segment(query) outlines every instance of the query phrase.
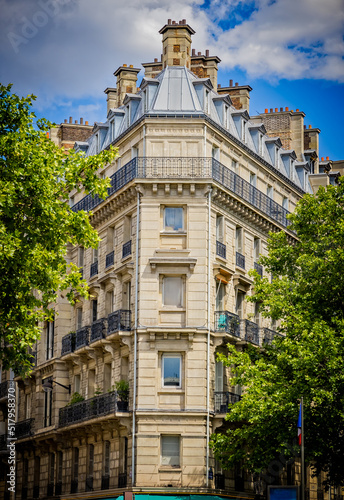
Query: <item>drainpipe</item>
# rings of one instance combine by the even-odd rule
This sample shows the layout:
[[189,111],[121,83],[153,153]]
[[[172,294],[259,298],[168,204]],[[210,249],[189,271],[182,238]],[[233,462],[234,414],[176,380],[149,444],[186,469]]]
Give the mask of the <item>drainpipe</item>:
[[139,240],[140,218],[140,194],[141,193],[137,192],[137,214],[136,237],[136,245],[135,268],[135,308],[134,345],[134,361],[133,378],[134,376],[133,385],[133,403],[132,438],[132,486],[136,485],[135,484],[135,454],[136,410],[137,382],[137,331],[139,322],[138,321],[138,290],[139,276],[138,272],[139,260]]
[[211,260],[210,256],[211,248],[211,195],[212,189],[210,188],[208,195],[208,287],[207,291],[208,307],[207,318],[208,322],[207,329],[208,330],[207,335],[207,418],[206,427],[207,425],[206,434],[206,487],[209,488],[209,479],[208,475],[209,467],[209,443],[210,437],[209,433],[210,419],[210,333],[211,323],[210,319],[211,309],[210,297],[211,269]]

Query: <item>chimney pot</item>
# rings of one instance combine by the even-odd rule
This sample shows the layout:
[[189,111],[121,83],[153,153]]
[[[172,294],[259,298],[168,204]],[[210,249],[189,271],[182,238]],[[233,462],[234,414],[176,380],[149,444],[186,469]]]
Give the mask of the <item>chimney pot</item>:
[[85,121],[85,125],[88,125],[90,123],[87,121]]
[[182,23],[183,21],[183,24],[186,24],[186,19],[183,19]]
[[285,111],[289,111],[289,108],[287,107],[286,106]]
[[239,85],[237,81],[235,84],[236,87]]
[[154,58],[154,62],[158,62],[158,59],[156,58]]
[[80,120],[80,124],[83,125],[83,119],[81,116]]
[[201,52],[197,52],[199,53],[196,55],[201,56]]
[[74,120],[76,121],[73,123],[78,124],[78,120]]
[[283,107],[281,107],[280,110],[280,112],[283,112]]
[[218,88],[221,88],[221,84],[218,84]]
[[321,161],[324,161],[324,157],[321,157]]
[[132,64],[128,67],[133,68],[133,65]]
[[208,48],[205,52],[206,57],[209,57],[209,51]]
[[233,81],[231,78],[229,81],[229,86],[232,87],[233,85]]
[[273,108],[270,108],[270,113],[273,113]]
[[326,160],[329,161],[329,157],[327,155]]
[[195,56],[196,54],[196,53],[195,49],[192,49],[192,56]]
[[304,127],[305,130],[307,128],[305,124]]
[[168,25],[172,24],[171,23],[171,19],[168,19]]
[[309,125],[309,129],[312,129],[312,125]]
[[67,119],[64,119],[64,123],[67,123]]
[[72,117],[69,117],[69,122],[71,125],[72,121]]
[[127,67],[127,64],[123,64],[123,67]]
[[172,25],[175,25],[176,23],[176,21],[172,21]]
[[265,109],[265,113],[268,113],[268,109],[266,107]]
[[290,111],[293,113],[293,110]]
[[278,112],[278,108],[275,108],[275,112]]
[[296,112],[299,112],[299,109],[296,109]]

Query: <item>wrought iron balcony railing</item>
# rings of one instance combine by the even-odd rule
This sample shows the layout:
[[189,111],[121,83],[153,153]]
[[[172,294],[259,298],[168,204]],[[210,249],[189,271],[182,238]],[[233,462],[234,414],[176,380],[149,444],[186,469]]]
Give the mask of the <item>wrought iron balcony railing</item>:
[[97,261],[93,263],[92,263],[90,267],[90,277],[92,277],[98,274],[98,261]]
[[65,335],[62,339],[62,343],[61,356],[74,352],[75,348],[76,334],[75,332],[70,332],[69,334]]
[[240,338],[240,321],[239,316],[230,312],[226,311],[215,311],[215,331],[223,331],[232,335],[236,337]]
[[279,337],[283,337],[281,334],[275,331],[268,328],[262,328],[261,330],[262,344],[266,344],[270,345],[275,337],[277,336]]
[[218,241],[216,241],[216,254],[221,257],[225,259],[226,259],[226,245]]
[[22,421],[16,423],[15,428],[15,437],[18,439],[31,436],[34,432],[33,431],[34,420],[35,419],[32,418]]
[[114,251],[111,252],[106,255],[106,268],[110,267],[110,266],[114,265]]
[[106,336],[107,321],[106,318],[102,318],[92,323],[91,327],[90,342],[91,343],[101,339],[105,338]]
[[236,266],[241,267],[239,268],[245,269],[245,256],[238,252],[236,252]]
[[129,241],[124,244],[123,243],[122,252],[122,257],[123,259],[131,255],[132,251],[132,242],[130,239]]
[[[0,399],[3,399],[8,397],[8,390],[10,386],[11,382],[13,385],[15,382],[8,381],[4,381],[0,383]],[[14,388],[14,385],[13,386]]]
[[106,394],[100,395],[89,399],[60,409],[59,412],[59,427],[63,427],[95,418],[113,413],[117,411],[117,396],[116,392],[111,392]]
[[89,335],[90,327],[86,326],[76,331],[75,342],[75,350],[86,346],[89,345]]
[[127,474],[125,473],[119,473],[118,478],[118,488],[125,488],[127,485]]
[[254,269],[262,278],[263,276],[263,266],[261,265],[256,262],[254,262]]
[[241,320],[242,336],[243,340],[245,340],[254,344],[259,345],[259,326],[255,323],[249,320],[245,319]]
[[241,398],[241,396],[231,392],[214,392],[214,409],[215,413],[227,413],[230,405],[235,403],[239,401]]
[[131,331],[131,310],[118,310],[109,314],[107,319],[108,325],[107,335],[111,334],[118,331]]
[[[142,157],[133,159],[112,175],[110,179],[111,186],[108,190],[108,197],[118,191],[130,182],[136,178],[146,178],[150,179],[165,178],[181,179],[184,178],[212,178],[227,189],[260,211],[285,227],[287,227],[289,223],[287,216],[289,212],[270,198],[242,178],[237,174],[213,158],[157,157]],[[104,201],[97,196],[93,197],[90,193],[72,207],[73,212],[81,210],[90,211]]]

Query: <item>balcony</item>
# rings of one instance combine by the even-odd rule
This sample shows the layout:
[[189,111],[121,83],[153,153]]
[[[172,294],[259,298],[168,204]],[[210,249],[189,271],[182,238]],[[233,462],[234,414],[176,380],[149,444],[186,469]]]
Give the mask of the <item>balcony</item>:
[[221,414],[223,413],[227,413],[228,411],[229,406],[237,402],[241,399],[241,396],[233,393],[231,392],[214,392],[214,409],[215,413]]
[[92,263],[90,267],[90,278],[98,274],[98,261],[97,261],[93,263]]
[[0,383],[0,400],[8,397],[8,389],[11,387],[15,388],[15,382],[13,381],[4,381]]
[[91,343],[101,339],[105,338],[106,335],[107,321],[104,317],[92,323],[91,327],[90,342]]
[[119,473],[118,478],[118,488],[125,488],[127,485],[127,474],[125,473]]
[[273,340],[276,336],[280,337],[284,337],[282,335],[275,331],[267,328],[262,328],[261,331],[262,340],[262,344],[271,345],[271,344]]
[[118,310],[113,312],[108,315],[108,328],[107,335],[111,334],[118,331],[131,331],[131,310]]
[[86,326],[76,331],[75,344],[75,350],[86,346],[89,345],[89,333],[90,327]]
[[100,395],[92,398],[60,409],[59,412],[59,427],[63,427],[77,423],[82,422],[96,418],[113,413],[117,412],[117,396],[116,392],[111,392],[106,394]]
[[61,356],[74,352],[75,348],[76,334],[75,332],[71,332],[62,338],[62,343]]
[[131,255],[132,251],[132,243],[130,239],[129,241],[124,244],[123,243],[122,252],[122,257],[123,259]]
[[239,268],[245,269],[245,256],[238,252],[236,252],[236,266],[241,267]]
[[223,331],[236,337],[240,338],[240,321],[239,316],[230,312],[226,311],[216,311],[215,314],[215,331]]
[[254,270],[261,276],[259,277],[263,277],[263,269],[262,265],[261,265],[256,262],[254,262]]
[[107,268],[113,265],[114,265],[114,251],[111,252],[106,255],[106,262],[105,267]]
[[242,333],[242,339],[248,342],[252,343],[256,345],[259,345],[259,326],[255,323],[246,319],[240,321],[241,325]]
[[226,245],[218,241],[216,241],[216,254],[224,259],[226,259]]
[[17,422],[15,426],[15,436],[18,440],[19,439],[33,435],[33,428],[34,420],[33,418],[22,421],[18,422]]

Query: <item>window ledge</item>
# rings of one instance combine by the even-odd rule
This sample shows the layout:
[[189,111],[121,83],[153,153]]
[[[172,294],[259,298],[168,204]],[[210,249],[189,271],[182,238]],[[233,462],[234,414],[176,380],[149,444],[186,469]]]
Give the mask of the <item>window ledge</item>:
[[166,465],[168,466],[160,466],[158,470],[160,472],[182,472],[182,468],[179,466],[170,466]]
[[185,307],[167,306],[163,306],[163,307],[159,309],[159,312],[186,312],[186,308]]
[[185,231],[160,231],[160,235],[172,236],[179,235],[187,235],[187,232]]
[[158,394],[185,394],[185,390],[183,388],[179,387],[164,387],[157,391]]

